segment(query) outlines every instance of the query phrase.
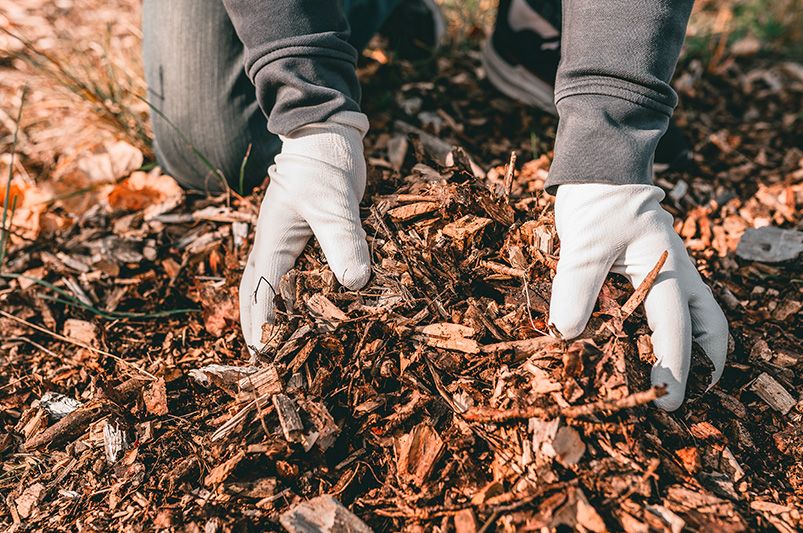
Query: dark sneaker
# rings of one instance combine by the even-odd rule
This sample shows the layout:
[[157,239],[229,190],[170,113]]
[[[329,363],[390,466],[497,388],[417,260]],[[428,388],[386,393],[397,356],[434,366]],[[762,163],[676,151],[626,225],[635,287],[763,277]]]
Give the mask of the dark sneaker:
[[554,83],[560,56],[560,2],[540,2],[541,9],[537,11],[525,0],[500,0],[494,32],[484,45],[482,52],[482,60],[488,79],[499,91],[520,102],[537,107],[552,114],[557,114],[554,102]]
[[[502,93],[525,104],[537,107],[554,115],[558,114],[554,102],[554,85],[560,57],[561,4],[559,0],[500,0],[495,27],[492,36],[485,42],[482,52],[482,62],[489,81]],[[655,156],[655,171],[662,171],[668,169],[680,170],[686,168],[691,160],[690,147],[683,134],[671,119],[668,130],[659,142]]]
[[430,57],[442,42],[446,31],[446,22],[439,7],[434,0],[402,0],[394,10],[383,25],[379,33],[387,38],[389,49],[395,52],[401,59],[416,60]]

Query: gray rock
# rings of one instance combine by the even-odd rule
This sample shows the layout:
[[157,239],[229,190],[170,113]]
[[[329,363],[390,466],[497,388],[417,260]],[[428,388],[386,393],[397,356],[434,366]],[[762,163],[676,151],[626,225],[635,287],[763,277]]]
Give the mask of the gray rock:
[[756,229],[751,228],[745,231],[737,247],[736,255],[744,260],[768,263],[778,263],[797,259],[803,251],[803,231],[784,229],[769,226]]

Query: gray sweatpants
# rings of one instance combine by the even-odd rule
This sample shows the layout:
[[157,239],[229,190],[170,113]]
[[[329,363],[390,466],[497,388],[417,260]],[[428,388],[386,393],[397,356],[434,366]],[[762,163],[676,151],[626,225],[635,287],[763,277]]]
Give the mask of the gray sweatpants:
[[[322,121],[341,110],[359,111],[360,89],[355,72],[357,51],[379,27],[398,0],[332,1],[328,0],[145,0],[143,13],[145,70],[153,112],[157,155],[162,165],[186,187],[219,190],[226,184],[239,188],[241,175],[246,189],[262,180],[280,145],[277,137],[302,125]],[[555,99],[560,119],[553,163],[547,185],[551,191],[562,183],[652,183],[652,157],[678,99],[669,83],[677,62],[693,0],[564,0],[562,8],[562,56],[555,87]],[[361,18],[349,21],[347,14],[360,11]],[[249,146],[247,164],[242,165]]]

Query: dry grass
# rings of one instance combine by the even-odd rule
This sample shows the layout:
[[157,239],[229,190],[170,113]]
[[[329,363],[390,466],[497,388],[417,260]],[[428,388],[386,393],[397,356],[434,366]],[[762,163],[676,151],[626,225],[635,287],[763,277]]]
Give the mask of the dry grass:
[[57,169],[83,151],[90,151],[105,142],[121,138],[149,154],[151,136],[148,124],[147,106],[144,102],[145,88],[140,57],[139,2],[130,0],[107,2],[83,0],[50,3],[37,0],[1,0],[0,6],[0,102],[0,145],[4,151],[8,150],[13,123],[10,117],[19,104],[19,96],[26,85],[29,89],[28,105],[23,117],[19,150],[23,164],[33,178],[40,180],[58,174]]

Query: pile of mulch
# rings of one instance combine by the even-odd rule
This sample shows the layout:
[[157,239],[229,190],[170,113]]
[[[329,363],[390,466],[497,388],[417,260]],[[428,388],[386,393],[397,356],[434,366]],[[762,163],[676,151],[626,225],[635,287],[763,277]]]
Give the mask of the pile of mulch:
[[[554,528],[639,531],[799,529],[803,487],[799,251],[794,255],[803,201],[800,104],[803,87],[799,66],[731,63],[714,72],[686,63],[677,82],[685,104],[678,117],[694,140],[698,163],[690,172],[660,177],[679,227],[729,317],[733,343],[722,383],[706,393],[707,360],[696,352],[688,401],[674,414],[658,411],[648,403],[663,392],[648,385],[653,353],[640,304],[651,282],[635,290],[613,276],[604,285],[596,312],[582,338],[566,341],[549,335],[548,300],[559,248],[552,218],[552,198],[543,192],[555,120],[512,104],[483,83],[475,51],[425,65],[369,63],[364,69],[366,104],[373,128],[367,143],[371,182],[363,213],[375,270],[370,285],[355,293],[339,287],[314,243],[279,286],[277,323],[264,331],[268,349],[250,358],[238,331],[237,288],[261,196],[204,198],[185,194],[157,169],[145,173],[141,154],[125,144],[110,144],[61,169],[65,176],[104,174],[104,186],[42,204],[30,180],[18,186],[20,233],[13,241],[0,274],[0,402],[3,526],[12,530],[242,530],[341,531],[454,530],[460,532]],[[386,84],[414,77],[389,93]]]

